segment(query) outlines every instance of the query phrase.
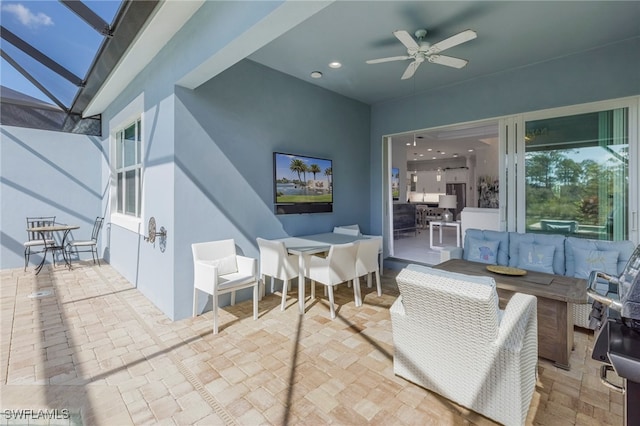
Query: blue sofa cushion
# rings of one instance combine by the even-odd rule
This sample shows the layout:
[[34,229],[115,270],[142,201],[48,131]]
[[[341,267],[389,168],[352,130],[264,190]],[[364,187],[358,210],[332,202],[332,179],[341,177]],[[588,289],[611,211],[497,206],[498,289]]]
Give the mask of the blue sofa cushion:
[[573,237],[567,237],[565,244],[566,268],[566,275],[572,277],[576,276],[576,263],[575,259],[574,248],[591,250],[610,251],[618,252],[617,270],[613,275],[620,275],[622,272],[635,248],[634,244],[630,241],[612,241],[584,239]]
[[467,260],[477,262],[496,265],[497,261],[498,249],[501,241],[496,240],[488,240],[472,238],[468,238],[468,244],[465,248],[465,252],[467,255]]
[[619,255],[619,252],[611,250],[597,250],[583,249],[574,247],[573,250],[575,265],[575,271],[574,276],[577,278],[587,279],[592,271],[599,271],[616,276],[618,275],[617,268],[617,263]]
[[464,239],[464,245],[463,260],[474,260],[469,258],[470,253],[469,246],[469,239],[474,238],[478,240],[495,241],[499,241],[499,244],[497,248],[497,264],[503,266],[509,266],[509,236],[507,232],[494,231],[490,230],[468,229],[467,228]]
[[521,242],[519,245],[519,255],[517,267],[522,269],[552,274],[554,273],[553,266],[554,255],[556,248],[555,246]]
[[564,275],[566,271],[565,268],[565,241],[566,237],[562,235],[529,233],[523,233],[509,232],[509,266],[514,267],[518,267],[520,257],[519,252],[521,243],[527,243],[551,246],[555,247],[553,258],[553,273],[560,275]]

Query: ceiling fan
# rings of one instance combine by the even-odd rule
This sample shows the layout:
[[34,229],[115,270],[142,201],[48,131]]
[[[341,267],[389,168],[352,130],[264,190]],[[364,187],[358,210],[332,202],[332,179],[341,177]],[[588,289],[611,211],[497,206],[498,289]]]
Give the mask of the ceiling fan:
[[469,29],[448,38],[432,45],[423,40],[428,32],[424,29],[420,29],[415,32],[415,40],[406,30],[398,30],[393,32],[394,36],[407,48],[407,55],[403,56],[398,56],[369,60],[366,61],[367,64],[372,64],[402,60],[413,59],[406,69],[401,79],[410,79],[422,62],[426,61],[460,69],[465,66],[469,61],[449,56],[441,55],[440,52],[476,38],[478,34],[474,31]]

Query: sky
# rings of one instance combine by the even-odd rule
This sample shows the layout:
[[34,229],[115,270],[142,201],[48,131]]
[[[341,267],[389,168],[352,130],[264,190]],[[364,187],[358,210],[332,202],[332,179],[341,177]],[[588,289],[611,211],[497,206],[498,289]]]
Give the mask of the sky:
[[[297,173],[290,170],[291,159],[296,158],[301,160],[308,165],[314,164],[318,165],[322,172],[316,175],[316,180],[328,180],[328,177],[324,173],[325,169],[333,166],[331,160],[300,156],[298,155],[276,153],[275,156],[276,178],[280,180],[283,176],[291,180],[298,179]],[[313,177],[312,173],[307,172],[307,180],[312,179]]]
[[[92,28],[73,12],[57,0],[30,0],[14,1],[0,0],[0,21],[4,27],[82,79],[84,79],[99,47],[104,37]],[[77,91],[77,87],[28,56],[11,44],[2,40],[2,50],[22,66],[66,106],[70,106]],[[0,73],[0,84],[49,103],[54,103],[34,86],[7,62],[2,58]],[[110,25],[121,3],[120,0],[84,0],[85,4],[97,14]]]

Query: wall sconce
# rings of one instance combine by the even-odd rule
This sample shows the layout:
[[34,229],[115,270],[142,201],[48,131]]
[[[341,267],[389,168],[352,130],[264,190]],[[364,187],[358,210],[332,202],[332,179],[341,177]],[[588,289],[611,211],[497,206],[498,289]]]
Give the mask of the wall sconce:
[[441,170],[440,168],[437,169],[436,180],[438,182],[440,182],[442,177]]
[[417,174],[414,174],[412,177],[414,183],[418,182],[417,181]]

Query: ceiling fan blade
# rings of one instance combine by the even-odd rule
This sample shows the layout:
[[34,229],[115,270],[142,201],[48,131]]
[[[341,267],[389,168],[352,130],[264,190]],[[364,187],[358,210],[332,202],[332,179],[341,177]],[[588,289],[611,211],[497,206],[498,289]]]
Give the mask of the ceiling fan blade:
[[429,62],[447,66],[455,68],[462,68],[467,65],[468,61],[463,59],[442,55],[432,55],[427,58]]
[[407,49],[416,51],[419,50],[419,46],[415,39],[405,30],[398,30],[393,32],[394,35]]
[[439,42],[429,47],[429,49],[425,52],[427,55],[440,53],[445,50],[476,38],[478,34],[474,31],[469,29],[455,35]]
[[372,64],[388,62],[402,60],[410,59],[413,57],[409,56],[404,55],[406,56],[401,56],[389,57],[377,59],[367,60],[366,63],[368,64]]
[[403,74],[401,78],[403,80],[411,78],[415,73],[417,69],[422,62],[420,61],[412,61],[408,66]]

